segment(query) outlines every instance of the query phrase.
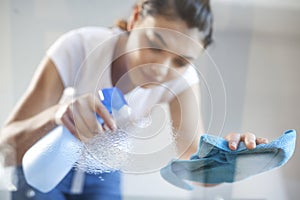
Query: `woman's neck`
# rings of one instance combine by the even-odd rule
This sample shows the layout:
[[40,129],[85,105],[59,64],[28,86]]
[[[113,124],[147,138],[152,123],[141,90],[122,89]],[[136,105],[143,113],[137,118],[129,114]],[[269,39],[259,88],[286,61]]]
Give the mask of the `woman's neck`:
[[135,88],[130,79],[127,72],[128,72],[128,65],[126,53],[126,46],[128,38],[128,34],[126,33],[122,33],[124,34],[121,34],[116,44],[113,57],[113,61],[111,67],[111,75],[112,85],[119,88],[124,94],[128,93],[130,91]]

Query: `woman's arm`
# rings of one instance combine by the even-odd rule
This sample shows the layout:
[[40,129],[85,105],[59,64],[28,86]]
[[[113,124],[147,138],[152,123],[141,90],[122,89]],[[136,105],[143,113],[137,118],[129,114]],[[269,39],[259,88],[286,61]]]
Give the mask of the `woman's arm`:
[[[64,126],[75,136],[81,140],[87,140],[97,134],[103,132],[102,126],[97,122],[95,114],[96,113],[103,119],[108,128],[112,130],[116,130],[116,124],[105,107],[94,94],[85,94],[73,98],[72,100],[61,105],[58,103],[64,89],[64,85],[54,64],[49,58],[45,58],[36,72],[30,85],[19,103],[14,110],[1,131],[0,140],[0,148],[1,152],[8,152],[4,155],[6,165],[17,165],[21,164],[22,158],[26,151],[38,140],[59,124]],[[11,149],[11,151],[7,151],[6,149]]]
[[203,123],[201,114],[200,101],[200,88],[199,84],[195,84],[178,95],[170,102],[170,107],[171,117],[173,124],[178,153],[179,153],[180,159],[189,159],[190,156],[197,151],[199,140],[201,135],[204,131]]
[[[1,131],[0,140],[0,148],[1,152],[6,152],[5,159],[7,165],[17,165],[21,164],[22,158],[25,152],[38,140],[56,126],[55,119],[55,114],[58,108],[57,104],[60,98],[64,88],[63,84],[54,64],[50,59],[46,57],[42,61],[34,75],[32,81],[24,94],[5,123]],[[14,152],[8,152],[4,149],[9,149]]]

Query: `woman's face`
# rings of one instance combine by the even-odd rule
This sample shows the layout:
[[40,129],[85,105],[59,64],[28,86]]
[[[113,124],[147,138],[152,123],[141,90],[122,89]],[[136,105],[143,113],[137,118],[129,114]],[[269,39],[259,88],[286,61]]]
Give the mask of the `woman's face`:
[[126,50],[127,70],[132,83],[136,86],[147,88],[180,77],[185,71],[188,65],[196,59],[200,54],[202,50],[199,37],[199,32],[197,28],[188,28],[185,22],[179,19],[175,20],[168,20],[164,17],[157,16],[157,17],[148,16],[134,21],[132,30],[131,30],[127,41]]

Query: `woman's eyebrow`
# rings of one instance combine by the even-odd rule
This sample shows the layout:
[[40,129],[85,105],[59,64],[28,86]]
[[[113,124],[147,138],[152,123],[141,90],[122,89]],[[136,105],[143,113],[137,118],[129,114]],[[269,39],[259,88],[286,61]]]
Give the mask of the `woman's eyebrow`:
[[189,56],[184,55],[180,55],[178,56],[182,57],[187,60],[192,61],[196,59],[196,58]]
[[[154,35],[159,39],[162,44],[166,47],[168,46],[164,39],[163,38],[160,34],[154,31]],[[194,60],[197,59],[191,56],[183,55],[178,55],[181,57],[185,58],[187,60]]]

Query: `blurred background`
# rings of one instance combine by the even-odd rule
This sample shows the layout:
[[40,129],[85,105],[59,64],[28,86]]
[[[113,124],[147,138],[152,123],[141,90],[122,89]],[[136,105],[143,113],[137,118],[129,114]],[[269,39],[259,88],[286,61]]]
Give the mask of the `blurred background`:
[[[211,0],[215,23],[214,43],[207,51],[218,67],[225,85],[227,100],[227,114],[224,126],[222,130],[222,135],[232,131],[249,131],[272,140],[279,136],[285,129],[295,129],[300,131],[300,42],[300,0]],[[126,18],[130,13],[134,0],[33,0],[0,0],[0,100],[0,121],[1,125],[28,85],[35,70],[47,49],[60,35],[72,29],[84,26],[112,26],[115,20],[121,18]],[[298,139],[295,153],[291,160],[283,167],[246,180],[232,184],[225,184],[212,188],[197,188],[191,192],[186,192],[167,183],[156,173],[139,175],[125,174],[123,181],[124,199],[152,199],[156,200],[171,199],[276,199],[299,199],[300,177],[300,159],[299,141]],[[9,200],[9,193],[3,188],[0,193],[0,200]],[[204,122],[208,124],[209,114],[204,106],[203,111]],[[206,56],[200,63],[211,65],[211,61]],[[207,74],[208,80],[211,75]],[[209,131],[214,132],[213,128]]]

